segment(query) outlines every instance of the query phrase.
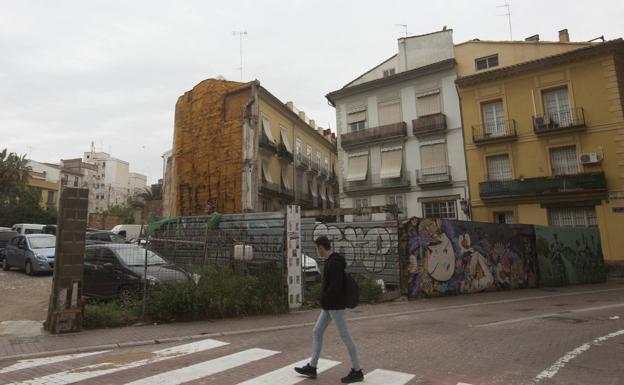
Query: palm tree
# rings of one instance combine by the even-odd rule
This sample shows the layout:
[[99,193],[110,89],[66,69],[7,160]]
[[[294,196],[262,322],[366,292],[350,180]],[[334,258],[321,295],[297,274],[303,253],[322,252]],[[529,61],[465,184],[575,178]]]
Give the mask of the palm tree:
[[0,202],[5,203],[10,202],[8,201],[14,202],[20,194],[25,190],[30,174],[31,169],[27,163],[26,155],[22,155],[20,156],[14,153],[8,153],[8,149],[5,149],[0,152]]
[[145,187],[144,192],[138,194],[138,197],[142,198],[145,201],[161,200],[162,198],[162,185],[160,184],[153,184],[150,188],[146,188]]

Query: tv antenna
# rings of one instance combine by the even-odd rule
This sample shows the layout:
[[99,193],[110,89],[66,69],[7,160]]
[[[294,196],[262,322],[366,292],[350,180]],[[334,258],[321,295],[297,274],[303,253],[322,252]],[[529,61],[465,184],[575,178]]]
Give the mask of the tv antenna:
[[510,40],[513,40],[512,30],[511,15],[511,6],[509,3],[505,3],[504,5],[497,6],[497,8],[504,8],[506,9],[506,13],[498,15],[499,16],[507,16],[509,25],[509,30]]
[[408,31],[408,25],[406,24],[395,24],[395,26],[403,27],[405,31],[405,37],[407,38],[409,34]]
[[239,36],[240,48],[240,67],[238,68],[240,71],[240,79],[242,82],[243,78],[243,37],[247,37],[247,32],[245,31],[233,31],[232,33],[233,35],[237,35]]

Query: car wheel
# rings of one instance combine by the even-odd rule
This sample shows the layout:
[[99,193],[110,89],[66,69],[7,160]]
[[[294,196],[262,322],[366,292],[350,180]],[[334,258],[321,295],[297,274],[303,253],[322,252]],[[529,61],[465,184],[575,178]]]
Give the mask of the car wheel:
[[132,305],[135,301],[135,291],[129,286],[122,286],[119,290],[118,295],[119,301],[122,306],[128,306]]
[[25,267],[25,271],[27,275],[31,276],[34,275],[33,269],[32,267],[32,263],[30,261],[26,261]]
[[3,258],[2,264],[2,268],[5,272],[6,271],[10,270],[10,266],[8,262],[6,256],[5,258]]

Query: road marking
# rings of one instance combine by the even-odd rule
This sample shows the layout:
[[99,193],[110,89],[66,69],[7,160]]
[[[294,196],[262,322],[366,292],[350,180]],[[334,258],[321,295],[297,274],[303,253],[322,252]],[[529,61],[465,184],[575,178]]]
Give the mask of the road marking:
[[[310,361],[306,359],[300,361],[249,380],[238,384],[239,385],[294,385],[306,379],[306,377],[299,375],[294,371],[294,367],[303,366]],[[319,359],[317,367],[317,373],[321,373],[334,367],[340,364],[340,362],[331,360]]]
[[609,339],[616,337],[620,335],[624,335],[624,329],[623,329],[598,338],[597,338],[590,342],[586,343],[567,353],[547,369],[538,374],[534,380],[534,384],[544,379],[549,379],[556,375],[560,369],[561,369],[570,361],[577,357],[584,352],[590,349],[594,345],[599,345],[603,342]]
[[280,353],[276,351],[255,348],[254,348],[186,367],[166,372],[125,384],[128,385],[176,385],[192,381],[227,370]]
[[497,326],[531,320],[558,316],[562,316],[567,314],[580,313],[615,308],[620,307],[624,307],[624,303],[617,304],[607,305],[601,306],[591,307],[551,313],[547,313],[531,316],[516,318],[482,324],[476,325],[470,325],[476,327],[482,327]]
[[473,384],[469,384],[461,382],[456,385],[471,385]]
[[381,369],[376,369],[371,372],[365,373],[364,384],[387,385],[404,385],[415,377],[415,375],[411,374],[387,370]]
[[63,385],[82,381],[104,375],[110,374],[137,367],[162,361],[181,357],[190,354],[209,350],[221,346],[228,345],[228,343],[210,339],[207,339],[191,343],[172,347],[152,352],[152,357],[124,364],[109,362],[100,363],[60,372],[9,385],[15,385],[20,384],[25,385],[46,384]]
[[73,354],[54,356],[41,358],[20,360],[13,364],[6,367],[0,369],[0,374],[2,374],[20,370],[32,368],[36,367],[60,362],[70,360],[77,359],[89,356],[106,353],[109,350],[104,350],[102,351],[91,352],[87,353]]

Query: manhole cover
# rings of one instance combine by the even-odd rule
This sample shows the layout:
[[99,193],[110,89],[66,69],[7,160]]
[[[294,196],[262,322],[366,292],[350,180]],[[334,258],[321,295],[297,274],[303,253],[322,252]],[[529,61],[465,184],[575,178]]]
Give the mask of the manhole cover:
[[549,320],[557,321],[565,323],[569,323],[574,324],[587,322],[587,320],[584,320],[575,318],[560,316],[551,316],[549,317],[544,317],[544,319]]

